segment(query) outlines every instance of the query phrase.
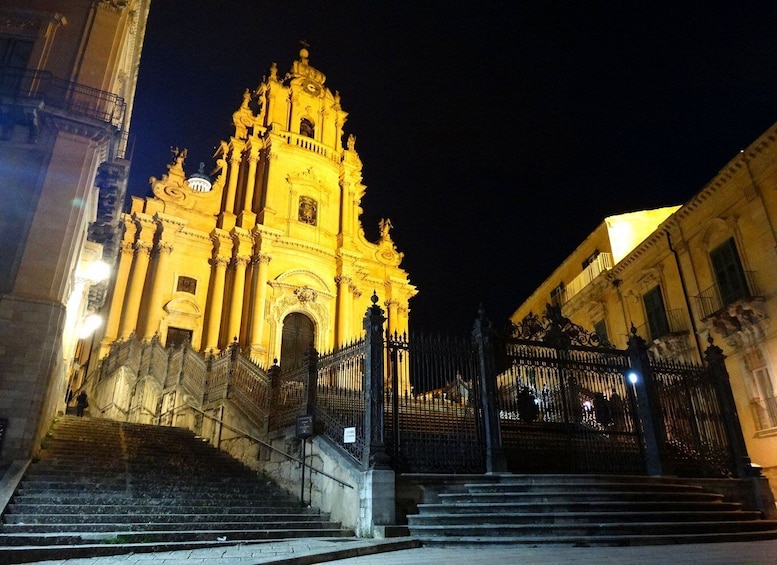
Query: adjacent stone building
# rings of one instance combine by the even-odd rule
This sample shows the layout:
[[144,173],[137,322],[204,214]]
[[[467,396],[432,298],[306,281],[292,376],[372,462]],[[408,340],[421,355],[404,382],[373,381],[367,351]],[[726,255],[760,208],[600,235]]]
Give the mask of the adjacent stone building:
[[128,167],[125,150],[150,0],[4,0],[0,6],[0,178],[0,367],[0,456],[4,460],[29,458],[56,413],[64,410],[68,386],[78,388],[84,372],[77,360],[89,354],[76,349],[89,345],[89,340],[77,341],[100,323],[96,315],[105,300],[107,276],[120,244],[119,213],[125,196]]
[[123,216],[124,234],[118,272],[103,343],[103,353],[112,342],[134,336],[143,340],[157,336],[166,346],[188,341],[197,350],[216,353],[235,341],[265,368],[278,358],[283,368],[294,366],[312,343],[319,351],[328,351],[363,336],[363,317],[374,293],[386,308],[389,331],[407,331],[410,298],[417,293],[400,264],[402,257],[392,241],[390,219],[380,221],[380,239],[375,243],[368,241],[361,226],[362,166],[352,134],[343,142],[347,114],[341,107],[340,95],[325,86],[326,75],[309,64],[308,51],[303,49],[287,74],[280,76],[274,63],[258,88],[244,93],[242,104],[233,115],[234,134],[216,150],[216,170],[207,176],[201,163],[198,172],[187,175],[184,168],[187,150],[174,150],[174,159],[161,179],[151,178],[153,197],[132,199],[130,211]]
[[773,485],[777,485],[777,328],[769,322],[777,313],[777,124],[726,164],[714,178],[684,205],[609,217],[517,309],[511,318],[516,323],[531,313],[541,315],[548,302],[561,307],[563,315],[617,347],[623,349],[632,330],[648,341],[652,357],[699,363],[710,338],[723,349],[741,423],[752,462],[763,466]]

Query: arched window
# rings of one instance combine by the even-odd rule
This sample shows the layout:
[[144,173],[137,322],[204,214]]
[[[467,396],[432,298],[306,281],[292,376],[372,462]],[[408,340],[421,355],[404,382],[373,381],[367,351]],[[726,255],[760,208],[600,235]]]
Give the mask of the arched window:
[[285,372],[303,365],[305,352],[314,343],[315,333],[314,323],[306,316],[300,313],[291,313],[284,319],[283,324],[280,360],[280,365]]
[[315,129],[313,124],[309,119],[303,118],[300,122],[300,134],[307,137],[314,138]]

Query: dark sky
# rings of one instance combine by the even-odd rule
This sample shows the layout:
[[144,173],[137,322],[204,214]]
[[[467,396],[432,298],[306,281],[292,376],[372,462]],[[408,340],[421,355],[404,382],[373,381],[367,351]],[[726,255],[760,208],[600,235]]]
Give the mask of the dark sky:
[[377,240],[377,221],[390,216],[397,247],[406,254],[403,265],[420,292],[411,302],[411,328],[458,333],[469,330],[480,303],[494,322],[500,324],[606,216],[686,202],[732,158],[777,120],[777,3],[771,1],[709,2],[513,2],[335,1],[152,0],[132,125],[135,144],[129,191],[145,195],[148,177],[163,175],[171,146],[189,148],[188,173],[202,160],[210,170],[214,146],[231,135],[231,118],[246,88],[255,88],[273,61],[284,75],[298,55],[301,38],[310,44],[310,63],[327,75],[326,86],[341,93],[343,110],[350,112],[345,134],[355,134],[367,187],[362,222],[369,239]]

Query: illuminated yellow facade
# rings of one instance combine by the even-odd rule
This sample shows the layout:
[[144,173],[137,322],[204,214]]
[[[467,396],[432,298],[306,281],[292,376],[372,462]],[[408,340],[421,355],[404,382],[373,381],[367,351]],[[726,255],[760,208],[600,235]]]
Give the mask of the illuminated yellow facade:
[[267,367],[275,358],[298,358],[303,348],[312,343],[319,351],[328,351],[363,336],[363,318],[374,292],[385,309],[390,331],[405,332],[408,327],[409,299],[417,293],[400,264],[402,257],[391,240],[391,220],[381,220],[379,242],[368,242],[361,225],[362,165],[352,135],[342,144],[347,113],[341,108],[339,94],[325,87],[325,74],[311,66],[304,48],[288,73],[280,77],[274,64],[258,89],[245,92],[242,104],[233,115],[234,135],[219,145],[213,182],[201,172],[187,176],[184,170],[186,151],[175,151],[174,159],[161,179],[151,178],[153,198],[133,198],[130,211],[123,218],[125,229],[118,275],[103,345],[134,335],[144,340],[156,335],[168,345],[186,339],[200,351],[219,351],[235,340],[259,363]]
[[731,160],[718,174],[683,206],[607,218],[514,313],[511,320],[518,322],[530,312],[541,315],[547,302],[561,306],[564,317],[605,338],[617,348],[624,348],[632,327],[650,345],[649,354],[655,358],[700,362],[709,337],[723,349],[739,416],[751,460],[763,467],[774,488],[777,483],[777,327],[769,322],[777,313],[777,126],[773,126],[745,150]]

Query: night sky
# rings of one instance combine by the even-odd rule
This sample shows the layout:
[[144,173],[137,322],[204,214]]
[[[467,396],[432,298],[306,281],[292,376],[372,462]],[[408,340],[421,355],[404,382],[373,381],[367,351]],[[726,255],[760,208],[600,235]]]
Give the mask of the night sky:
[[134,148],[129,192],[145,196],[149,177],[165,174],[171,146],[189,148],[187,172],[194,173],[202,160],[210,171],[214,147],[232,134],[231,115],[241,103],[243,90],[257,87],[273,61],[282,76],[298,56],[300,39],[309,42],[310,64],[326,74],[328,88],[340,91],[343,109],[349,113],[345,134],[355,134],[367,189],[362,220],[368,239],[377,240],[379,218],[391,217],[393,239],[406,257],[402,265],[420,292],[411,302],[411,328],[460,334],[470,329],[480,303],[498,326],[607,215],[685,203],[741,150],[777,121],[777,2],[717,2],[416,2],[152,0],[132,122]]

